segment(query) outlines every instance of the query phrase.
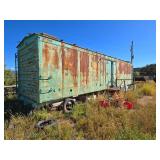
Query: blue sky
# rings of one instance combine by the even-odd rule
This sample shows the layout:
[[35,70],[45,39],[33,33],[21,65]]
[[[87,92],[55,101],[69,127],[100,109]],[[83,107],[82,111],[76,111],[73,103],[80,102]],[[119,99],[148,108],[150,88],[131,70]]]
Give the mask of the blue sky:
[[134,67],[139,67],[147,65],[147,64],[156,63],[156,21],[143,21],[139,20],[117,21],[107,21],[109,20],[103,21],[98,20],[92,21],[79,21],[81,20],[73,21],[54,21],[56,20],[50,21],[36,21],[32,20],[32,21],[27,20],[21,21],[17,21],[11,20],[13,21],[5,21],[4,31],[5,53],[5,63],[7,68],[14,69],[14,55],[16,51],[16,47],[19,42],[29,33],[42,32],[47,33],[53,35],[58,38],[70,43],[74,43],[82,47],[101,52],[107,55],[119,58],[125,60],[130,61],[130,51],[129,51],[132,39],[134,42],[134,57],[135,55],[134,63]]

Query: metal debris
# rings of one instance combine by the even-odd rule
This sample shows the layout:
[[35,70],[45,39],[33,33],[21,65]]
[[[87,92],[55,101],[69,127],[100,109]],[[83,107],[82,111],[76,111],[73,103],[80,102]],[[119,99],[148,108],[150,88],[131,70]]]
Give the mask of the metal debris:
[[57,125],[57,121],[52,119],[48,119],[50,120],[42,120],[38,122],[35,126],[37,128],[42,129],[47,126],[53,126]]

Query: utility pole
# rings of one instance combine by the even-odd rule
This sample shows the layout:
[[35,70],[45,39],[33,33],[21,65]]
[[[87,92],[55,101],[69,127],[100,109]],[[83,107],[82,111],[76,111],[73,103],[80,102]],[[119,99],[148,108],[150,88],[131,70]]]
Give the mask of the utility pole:
[[15,55],[15,69],[16,81],[16,95],[18,90],[17,89],[18,85],[17,87],[18,80],[17,71],[17,60],[18,56],[16,52]]
[[133,74],[134,71],[133,66],[134,53],[133,48],[133,40],[131,43],[130,53],[131,51],[131,58],[132,70],[131,74],[132,84],[134,83]]
[[131,64],[133,65],[134,54],[133,51],[134,53],[133,48],[133,40],[131,43],[130,53],[131,51]]

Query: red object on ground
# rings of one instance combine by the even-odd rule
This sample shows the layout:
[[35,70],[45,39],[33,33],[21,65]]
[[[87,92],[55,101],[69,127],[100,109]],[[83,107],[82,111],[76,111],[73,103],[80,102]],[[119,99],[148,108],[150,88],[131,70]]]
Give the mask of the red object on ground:
[[124,106],[125,107],[128,109],[133,109],[133,103],[126,101],[125,100],[123,104]]
[[101,100],[103,101],[99,101],[100,106],[104,108],[110,107],[109,106],[109,101],[105,100]]

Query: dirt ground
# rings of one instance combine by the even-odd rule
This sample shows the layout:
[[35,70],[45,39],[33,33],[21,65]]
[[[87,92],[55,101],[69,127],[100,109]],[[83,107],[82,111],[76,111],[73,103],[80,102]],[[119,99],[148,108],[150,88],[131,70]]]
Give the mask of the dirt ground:
[[137,99],[137,103],[143,106],[147,106],[147,104],[152,103],[154,102],[152,101],[154,101],[152,96],[144,96],[141,98]]

